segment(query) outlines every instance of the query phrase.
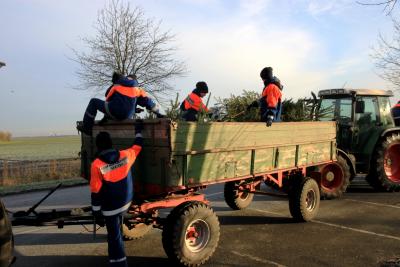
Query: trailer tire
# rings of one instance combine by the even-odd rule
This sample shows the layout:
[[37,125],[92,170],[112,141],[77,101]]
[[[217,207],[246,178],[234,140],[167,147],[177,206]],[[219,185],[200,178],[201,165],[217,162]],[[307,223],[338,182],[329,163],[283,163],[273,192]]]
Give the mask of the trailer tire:
[[228,206],[234,210],[239,210],[247,208],[251,203],[253,199],[254,195],[254,194],[251,193],[241,192],[237,188],[246,181],[242,180],[240,181],[233,181],[225,183],[224,188],[224,199]]
[[168,257],[175,265],[182,266],[199,266],[207,261],[213,254],[219,242],[220,230],[219,221],[214,211],[208,206],[201,202],[193,201],[174,209],[168,216],[162,234],[162,241],[164,249]]
[[366,178],[367,182],[373,187],[377,190],[382,191],[392,192],[396,191],[400,191],[400,134],[396,133],[388,136],[380,143],[375,151],[371,164],[370,171]]
[[320,199],[320,192],[319,187],[317,183],[314,179],[308,178],[304,178],[297,182],[293,187],[289,195],[289,209],[292,216],[296,221],[302,222],[306,222],[312,220],[317,214],[319,209]]
[[321,175],[321,188],[320,192],[323,199],[331,199],[340,198],[347,189],[350,183],[351,174],[350,172],[350,168],[346,160],[342,157],[338,156],[336,163],[331,163],[327,164],[320,169]]
[[0,266],[10,266],[14,259],[15,259],[13,255],[14,249],[14,240],[12,231],[12,227],[8,217],[8,215],[4,206],[1,200],[0,201],[0,253]]
[[142,238],[145,235],[152,229],[152,225],[148,225],[143,223],[137,224],[134,227],[130,228],[129,228],[128,224],[124,222],[122,225],[122,231],[124,240],[128,241],[129,240],[134,240]]

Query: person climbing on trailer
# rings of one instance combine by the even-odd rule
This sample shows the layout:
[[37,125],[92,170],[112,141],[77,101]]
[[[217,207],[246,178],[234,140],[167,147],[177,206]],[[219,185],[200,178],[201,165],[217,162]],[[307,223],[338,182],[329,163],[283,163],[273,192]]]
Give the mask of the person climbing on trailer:
[[109,260],[110,266],[128,266],[124,248],[123,238],[121,230],[123,217],[123,213],[127,211],[130,206],[133,195],[133,183],[132,179],[131,168],[142,148],[143,139],[141,133],[144,124],[138,122],[135,127],[135,140],[132,147],[121,151],[114,149],[110,135],[106,132],[100,132],[96,137],[97,156],[91,165],[91,175],[90,184],[92,208],[94,216],[98,222],[105,221],[107,232]]
[[391,113],[392,111],[392,115],[395,123],[395,126],[400,126],[400,101],[398,101],[396,105],[392,108]]
[[92,130],[97,111],[100,111],[105,114],[105,119],[102,120],[111,119],[119,121],[127,119],[133,116],[135,113],[137,104],[138,105],[145,107],[150,111],[156,114],[158,118],[165,117],[160,113],[156,104],[152,99],[148,97],[146,92],[142,88],[138,87],[138,82],[135,75],[130,75],[126,77],[118,73],[114,72],[112,79],[112,85],[107,90],[105,96],[106,97],[105,101],[97,98],[92,98],[89,103],[86,109],[83,120],[83,124],[77,126],[78,131],[82,132],[88,135],[92,136]]
[[273,75],[273,67],[267,67],[261,70],[260,76],[264,84],[264,90],[263,88],[261,99],[257,101],[252,102],[247,108],[249,110],[254,107],[260,107],[261,121],[266,122],[267,127],[271,126],[273,121],[277,122],[280,121],[280,117],[282,109],[282,86],[279,79]]
[[203,102],[202,99],[208,92],[208,87],[205,81],[200,81],[196,83],[196,87],[186,98],[182,103],[180,107],[181,113],[181,117],[186,121],[197,121],[198,119],[198,113],[201,112],[208,112],[209,110]]

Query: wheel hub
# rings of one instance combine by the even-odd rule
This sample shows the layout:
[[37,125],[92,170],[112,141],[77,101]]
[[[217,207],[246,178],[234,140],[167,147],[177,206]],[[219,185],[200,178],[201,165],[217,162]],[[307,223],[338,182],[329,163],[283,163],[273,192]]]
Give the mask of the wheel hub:
[[208,223],[203,220],[199,219],[198,219],[189,224],[189,225],[186,230],[185,240],[185,244],[188,249],[192,252],[198,252],[205,248],[207,245],[210,239],[210,228],[208,224]]
[[385,152],[384,157],[384,170],[386,175],[392,182],[396,183],[400,183],[400,144],[394,144],[390,146],[389,146]]
[[326,179],[328,182],[332,182],[334,180],[335,176],[333,172],[331,171],[329,171],[326,175]]
[[314,210],[314,209],[316,205],[316,195],[315,191],[311,189],[307,192],[306,201],[306,206],[307,210],[311,211]]

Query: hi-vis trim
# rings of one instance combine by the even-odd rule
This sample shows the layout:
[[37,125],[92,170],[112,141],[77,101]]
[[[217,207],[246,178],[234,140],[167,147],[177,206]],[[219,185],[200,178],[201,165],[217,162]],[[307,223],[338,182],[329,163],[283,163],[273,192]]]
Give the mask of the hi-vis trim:
[[110,259],[109,262],[112,263],[117,263],[122,262],[127,260],[127,258],[125,257],[118,259],[113,260],[115,259]]
[[128,158],[126,157],[124,157],[117,162],[112,164],[108,164],[100,168],[100,170],[103,175],[111,171],[128,164]]

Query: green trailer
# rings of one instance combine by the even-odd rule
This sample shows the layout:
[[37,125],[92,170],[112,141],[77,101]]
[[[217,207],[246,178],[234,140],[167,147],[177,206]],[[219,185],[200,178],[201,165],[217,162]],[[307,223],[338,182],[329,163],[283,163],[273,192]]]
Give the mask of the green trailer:
[[[213,253],[217,246],[219,238],[219,225],[218,220],[201,190],[209,185],[223,183],[226,203],[233,209],[244,209],[250,204],[255,194],[262,194],[288,196],[291,215],[298,221],[308,221],[316,216],[319,206],[321,177],[325,177],[324,181],[341,181],[349,172],[348,166],[342,164],[336,150],[336,124],[332,122],[302,122],[276,123],[266,128],[264,123],[244,122],[237,123],[229,122],[198,123],[188,122],[173,122],[168,119],[144,120],[144,146],[132,169],[135,195],[123,226],[124,236],[130,240],[143,236],[152,227],[163,228],[163,246],[168,256],[179,265],[196,266],[205,262]],[[90,165],[96,155],[95,138],[96,134],[105,130],[111,135],[115,148],[125,149],[133,145],[135,120],[94,125],[93,137],[82,135],[82,144],[81,153],[83,177],[90,179]],[[285,194],[260,189],[262,182],[280,188]],[[167,218],[163,219],[158,216],[158,211],[164,208],[173,208]]]

